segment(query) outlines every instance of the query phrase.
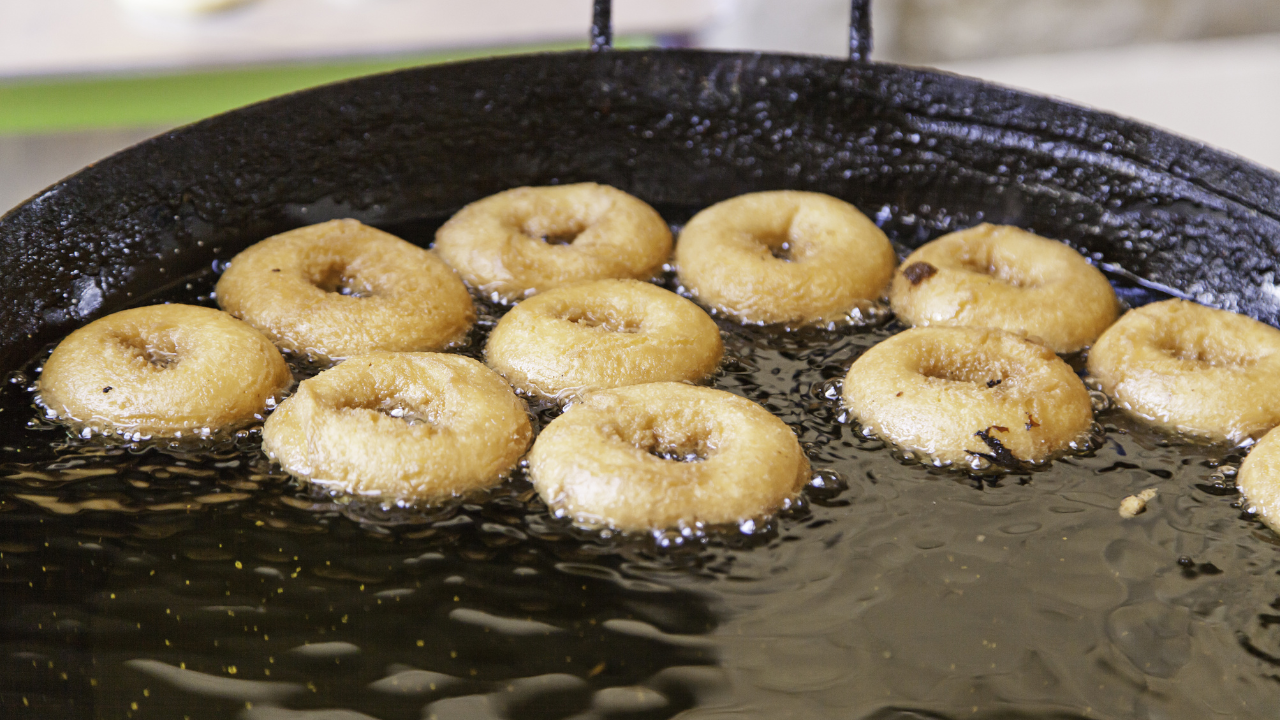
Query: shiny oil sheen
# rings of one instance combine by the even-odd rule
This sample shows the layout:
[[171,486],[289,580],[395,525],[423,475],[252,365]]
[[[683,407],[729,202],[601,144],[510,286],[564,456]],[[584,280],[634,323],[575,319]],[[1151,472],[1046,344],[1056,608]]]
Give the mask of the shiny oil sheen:
[[[431,509],[388,508],[307,490],[265,460],[256,430],[215,441],[121,443],[77,438],[41,419],[30,389],[43,354],[3,386],[0,416],[0,709],[6,717],[71,718],[653,718],[681,717],[840,718],[1272,718],[1280,691],[1280,539],[1241,510],[1232,480],[1242,452],[1161,435],[1107,409],[1097,417],[1106,432],[1099,448],[1031,472],[977,474],[911,462],[859,432],[838,407],[838,382],[857,355],[902,328],[893,320],[878,324],[789,331],[721,322],[727,357],[713,385],[755,400],[796,429],[814,468],[814,479],[797,504],[767,522],[630,537],[580,530],[549,514],[521,473],[486,495]],[[207,269],[146,300],[210,304],[215,272]],[[463,352],[476,358],[502,307],[479,303],[480,320]],[[1126,521],[1116,511],[1122,499],[1153,486],[1159,491],[1145,513]],[[434,222],[387,228],[423,243]],[[1136,305],[1154,296],[1118,280],[1121,295]],[[882,220],[895,240],[916,232],[896,217]],[[535,428],[558,412],[536,404]],[[660,208],[668,219],[689,217],[688,209]]]

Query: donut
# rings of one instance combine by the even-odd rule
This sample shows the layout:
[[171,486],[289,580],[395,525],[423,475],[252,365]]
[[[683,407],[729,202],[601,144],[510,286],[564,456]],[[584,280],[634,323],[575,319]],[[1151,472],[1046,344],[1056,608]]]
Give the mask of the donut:
[[470,295],[455,273],[434,254],[387,233],[350,219],[330,221],[289,231],[264,240],[236,255],[217,283],[216,293],[220,307],[258,328],[281,348],[323,360],[333,360],[377,350],[420,351],[444,349],[464,338],[475,317]]
[[76,330],[60,342],[46,362],[37,385],[41,402],[56,418],[91,432],[114,433],[135,436],[180,436],[185,433],[206,434],[251,423],[261,417],[292,383],[292,374],[278,350],[257,330],[216,309],[177,304],[135,308],[111,314]]
[[746,194],[716,204],[696,214],[681,231],[674,256],[680,283],[702,304],[747,323],[816,323],[836,320],[879,299],[894,270],[896,255],[887,238],[872,221],[848,203],[823,194],[794,191],[775,191]]
[[486,296],[506,302],[578,282],[602,279],[647,279],[655,275],[670,256],[672,241],[669,227],[652,207],[625,192],[593,182],[560,186],[515,188],[480,200],[464,207],[438,230],[433,249],[462,276],[468,284]]
[[601,280],[551,290],[520,302],[501,319],[490,335],[485,351],[486,361],[516,387],[533,395],[566,400],[589,391],[661,381],[698,381],[715,371],[724,348],[717,324],[693,302],[649,283],[632,280]]
[[346,360],[308,380],[268,418],[263,431],[263,446],[268,456],[296,477],[343,492],[398,501],[431,502],[497,484],[527,450],[532,432],[527,410],[502,378],[479,362],[465,357],[438,353],[397,353],[377,351]]
[[1240,467],[1236,480],[1236,485],[1243,495],[1246,501],[1243,507],[1256,514],[1274,531],[1280,533],[1280,431],[1274,429],[1267,432],[1251,450]]
[[543,501],[558,514],[588,525],[604,525],[626,531],[661,529],[682,525],[740,522],[771,513],[800,491],[809,479],[809,463],[790,428],[756,403],[723,391],[677,383],[664,382],[610,389],[589,395],[553,421],[540,433],[528,458],[530,478]]
[[1175,299],[1146,305],[1128,312],[1101,336],[1089,353],[1088,371],[1122,409],[1152,424],[1171,430],[1217,441],[1239,442],[1260,436],[1280,422],[1280,330],[1241,315]]
[[1119,306],[1114,292],[1104,275],[1071,247],[1015,227],[984,224],[950,233],[920,247],[905,259],[893,278],[889,292],[891,307],[901,321],[914,326],[981,327],[998,329],[1034,339],[1058,353],[1076,352],[1092,344],[1103,331],[1115,321]]
[[1087,435],[1092,426],[1092,405],[1087,389],[1070,367],[1047,348],[1002,331],[970,328],[911,328],[872,347],[852,364],[844,381],[842,401],[866,430],[904,449],[924,454],[942,463],[978,463],[980,457],[1003,466],[1042,462],[1064,451]]

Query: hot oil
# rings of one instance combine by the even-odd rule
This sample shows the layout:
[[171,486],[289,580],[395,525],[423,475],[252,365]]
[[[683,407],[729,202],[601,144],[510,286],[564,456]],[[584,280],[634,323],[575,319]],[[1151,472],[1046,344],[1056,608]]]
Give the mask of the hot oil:
[[[838,404],[839,382],[856,356],[901,329],[894,321],[787,332],[720,321],[727,357],[712,385],[757,401],[795,429],[815,469],[812,485],[779,516],[733,528],[682,528],[638,538],[576,528],[548,513],[521,471],[490,492],[431,509],[386,507],[300,487],[264,458],[256,432],[201,442],[82,440],[39,418],[29,388],[41,358],[0,391],[4,449],[0,501],[0,601],[6,609],[0,651],[0,708],[19,717],[294,718],[283,711],[343,708],[374,717],[658,718],[721,713],[761,717],[993,717],[1155,717],[1271,717],[1280,688],[1280,539],[1242,513],[1232,481],[1241,451],[1170,438],[1106,409],[1098,418],[1106,432],[1096,450],[1018,472],[969,472],[908,460],[849,423]],[[151,300],[209,304],[215,273],[209,270]],[[477,358],[503,307],[480,301],[478,325],[459,352]],[[1123,497],[1158,488],[1146,512],[1126,521],[1116,511]],[[557,416],[555,406],[534,403],[535,430]]]

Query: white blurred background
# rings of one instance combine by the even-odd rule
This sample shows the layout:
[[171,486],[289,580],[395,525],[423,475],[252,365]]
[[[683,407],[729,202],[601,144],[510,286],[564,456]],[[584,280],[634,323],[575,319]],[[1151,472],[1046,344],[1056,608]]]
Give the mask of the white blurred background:
[[[0,210],[8,208],[83,165],[167,128],[275,94],[362,73],[494,53],[570,47],[586,38],[591,0],[87,0],[0,0]],[[1273,168],[1280,168],[1280,134],[1273,129],[1280,112],[1280,0],[875,0],[873,8],[877,60],[938,67],[1068,99],[1149,122],[1226,149]],[[615,27],[621,46],[686,46],[844,56],[847,52],[848,0],[615,0]]]

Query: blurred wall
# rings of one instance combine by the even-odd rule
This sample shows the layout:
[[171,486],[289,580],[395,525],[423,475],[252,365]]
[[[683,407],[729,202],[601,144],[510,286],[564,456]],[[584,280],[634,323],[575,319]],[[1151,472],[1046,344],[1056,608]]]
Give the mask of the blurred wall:
[[1159,41],[1178,40],[1280,31],[1280,3],[1275,0],[888,0],[875,3],[875,10],[899,14],[895,34],[884,38],[886,53],[901,62],[924,63],[985,57],[1039,53]]
[[[1126,44],[1280,31],[1280,0],[872,0],[876,58],[912,64],[929,64],[956,60],[1118,46]],[[717,48],[809,53],[840,56],[847,53],[848,0],[721,0],[719,19],[696,39],[699,45]]]

